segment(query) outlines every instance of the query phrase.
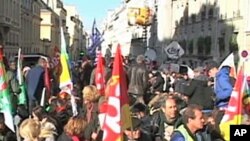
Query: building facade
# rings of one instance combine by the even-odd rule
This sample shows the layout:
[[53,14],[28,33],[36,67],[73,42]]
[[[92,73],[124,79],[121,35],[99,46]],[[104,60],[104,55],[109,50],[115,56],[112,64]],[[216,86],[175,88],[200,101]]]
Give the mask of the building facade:
[[72,60],[76,60],[80,57],[79,56],[80,51],[84,50],[83,34],[83,24],[76,9],[76,7],[72,6],[65,6],[65,8],[67,12],[66,25],[68,30],[69,36],[68,51],[70,55]]
[[19,0],[1,0],[0,3],[0,45],[1,43],[4,47],[4,52],[6,57],[8,57],[12,56],[16,54],[20,45],[20,31],[19,33],[21,22],[21,1]]
[[40,38],[41,28],[40,30],[41,20],[42,20],[40,16],[40,14],[42,6],[42,1],[40,0],[33,0],[32,3],[32,27],[31,25],[32,30],[30,31],[32,31],[31,38],[29,38],[31,41],[31,53],[44,53],[43,50],[42,44]]
[[60,18],[58,14],[54,12],[54,10],[49,7],[48,4],[43,2],[43,6],[41,10],[41,19],[42,19],[40,28],[41,28],[40,38],[42,42],[43,50],[44,53],[49,55],[50,56],[54,55],[53,54],[54,47],[60,47],[60,25],[59,20]]
[[182,47],[185,51],[185,55],[177,61],[182,64],[187,64],[193,66],[201,65],[205,63],[209,60],[215,60],[220,62],[230,53],[238,48],[241,50],[242,49],[250,48],[248,40],[249,40],[249,16],[248,12],[249,6],[249,0],[238,0],[234,1],[222,0],[191,1],[186,0],[179,0],[170,2],[167,7],[171,7],[171,18],[168,22],[168,25],[171,25],[171,39],[179,42]]
[[[67,31],[68,31],[66,26],[66,22],[67,12],[65,8],[64,7],[63,1],[61,0],[43,0],[49,8],[55,12],[59,17],[59,24],[58,29],[55,29],[58,34],[58,38],[55,39],[58,40],[58,47],[57,45],[53,46],[53,45],[49,47],[49,52],[51,52],[52,53],[54,48],[60,48],[61,42],[61,35],[60,37],[61,32],[60,28],[62,28],[59,26],[62,26],[64,32],[66,43],[67,46],[69,41],[69,36]],[[47,46],[46,43],[44,47],[45,49],[47,48],[49,44],[47,43]],[[45,39],[45,42],[47,42],[50,41]],[[44,39],[41,38],[41,40],[44,40]]]
[[139,8],[141,8],[145,6],[145,1],[141,0],[129,0],[131,1],[127,1],[119,7],[113,10],[108,12],[108,15],[104,23],[104,27],[105,32],[104,37],[104,42],[102,45],[102,52],[105,54],[106,49],[110,46],[112,47],[112,53],[114,54],[116,50],[117,45],[119,44],[121,45],[122,53],[125,56],[129,56],[134,57],[145,53],[146,49],[150,46],[149,40],[150,30],[151,26],[144,26],[132,23],[129,21],[134,22],[130,20],[128,15],[132,12],[132,16],[135,13],[131,10],[134,10],[137,15],[138,15]]
[[23,53],[29,53],[33,51],[31,47],[32,47],[32,26],[33,21],[32,6],[32,0],[22,0],[21,3],[21,22],[20,35],[21,33],[20,39],[20,43],[22,50]]

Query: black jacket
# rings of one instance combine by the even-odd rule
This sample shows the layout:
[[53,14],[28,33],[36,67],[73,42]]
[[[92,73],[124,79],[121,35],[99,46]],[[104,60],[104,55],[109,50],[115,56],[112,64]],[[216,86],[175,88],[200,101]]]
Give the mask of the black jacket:
[[165,79],[161,76],[160,72],[158,72],[155,74],[156,80],[152,85],[152,86],[154,90],[154,92],[163,92],[164,80]]
[[207,83],[209,82],[200,80],[194,79],[192,79],[190,85],[186,87],[185,91],[184,92],[185,95],[188,96],[189,100],[188,99],[188,104],[197,104],[202,106],[204,110],[212,110],[214,106],[213,96],[213,92],[212,88],[207,85]]
[[147,75],[149,75],[146,67],[144,64],[140,64],[136,65],[129,69],[128,73],[129,81],[129,85],[128,92],[134,94],[143,95],[147,91],[148,85],[149,76]]
[[182,120],[181,115],[178,115],[176,119],[171,123],[167,121],[166,120],[165,114],[164,114],[162,110],[160,110],[160,111],[153,114],[152,117],[151,126],[152,124],[152,133],[154,136],[153,135],[153,140],[158,141],[165,141],[164,137],[165,135],[165,128],[164,126],[166,125],[175,127],[174,128],[174,129],[178,127],[178,126],[182,124]]

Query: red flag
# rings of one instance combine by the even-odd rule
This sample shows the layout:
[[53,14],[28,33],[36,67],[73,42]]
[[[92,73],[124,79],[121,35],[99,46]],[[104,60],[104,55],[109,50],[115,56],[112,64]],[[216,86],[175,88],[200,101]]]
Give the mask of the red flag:
[[242,66],[241,66],[239,71],[237,75],[236,81],[229,101],[228,106],[225,111],[225,113],[220,124],[220,126],[221,132],[224,137],[225,140],[230,140],[229,137],[230,134],[229,129],[230,125],[239,125],[243,123],[244,121],[244,117],[245,113],[243,107],[244,109],[243,99],[246,94],[248,87],[247,81],[246,77],[247,78],[244,73],[244,65]]
[[102,55],[101,53],[98,53],[97,64],[95,76],[95,82],[97,89],[101,95],[104,95],[105,87],[104,71],[104,64],[103,60]]
[[131,120],[129,108],[127,91],[127,87],[124,70],[123,69],[120,45],[118,45],[115,57],[114,62],[111,80],[110,87],[110,91],[108,97],[107,109],[104,122],[103,129],[104,132],[103,141],[118,141],[122,140],[122,137],[124,129],[131,127]]

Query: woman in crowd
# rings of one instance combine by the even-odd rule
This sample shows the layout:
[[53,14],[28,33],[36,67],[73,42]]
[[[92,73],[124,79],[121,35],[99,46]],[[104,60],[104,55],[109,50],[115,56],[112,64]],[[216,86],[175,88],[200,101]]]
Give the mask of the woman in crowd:
[[24,140],[25,141],[48,141],[45,139],[53,137],[54,132],[45,128],[42,128],[42,127],[41,123],[33,119],[28,118],[30,119],[25,119],[21,124],[19,129],[20,131],[20,135]]
[[64,132],[59,136],[58,141],[83,141],[84,139],[84,132],[87,125],[87,122],[83,119],[85,118],[79,117],[71,117],[68,122],[64,127]]

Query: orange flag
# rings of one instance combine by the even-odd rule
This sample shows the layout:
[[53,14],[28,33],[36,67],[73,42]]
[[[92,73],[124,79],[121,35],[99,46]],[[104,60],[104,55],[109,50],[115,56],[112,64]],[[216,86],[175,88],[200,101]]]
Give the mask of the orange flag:
[[104,132],[103,141],[121,141],[124,129],[131,127],[131,120],[129,107],[128,100],[127,87],[124,70],[123,69],[123,63],[121,53],[120,45],[118,45],[115,57],[114,62],[111,80],[110,87],[110,91],[108,97],[107,109],[104,121],[103,130]]

